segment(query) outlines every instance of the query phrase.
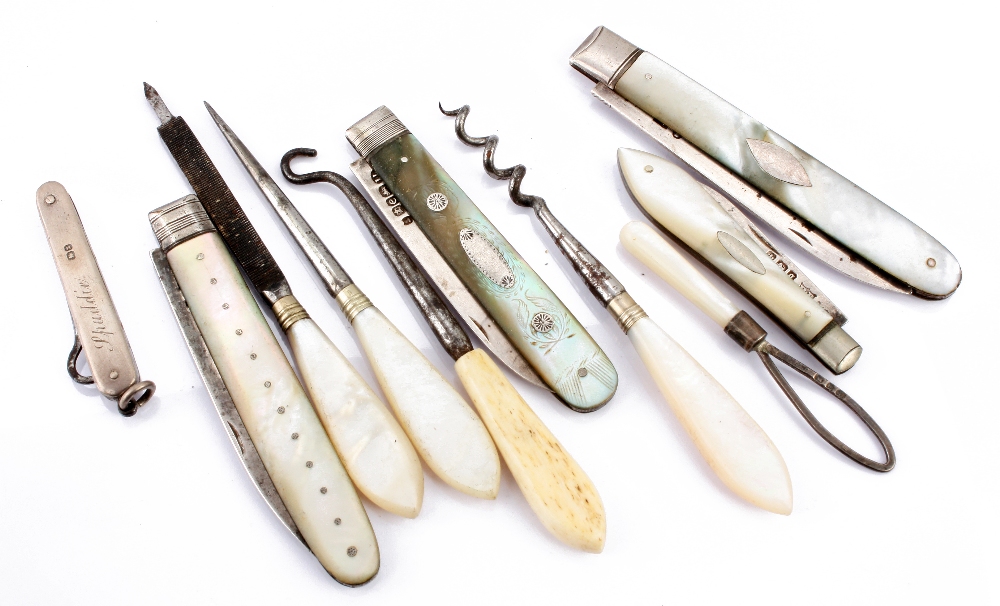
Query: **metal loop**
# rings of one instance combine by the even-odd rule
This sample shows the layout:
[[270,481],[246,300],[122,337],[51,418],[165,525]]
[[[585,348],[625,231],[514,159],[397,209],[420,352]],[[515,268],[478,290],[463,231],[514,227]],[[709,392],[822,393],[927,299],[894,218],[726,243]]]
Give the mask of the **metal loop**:
[[[152,381],[140,381],[130,386],[123,392],[119,398],[118,403],[119,412],[124,416],[129,417],[135,414],[139,407],[146,403],[152,396],[155,392],[156,386]],[[143,393],[133,400],[133,397],[144,391]]]
[[85,376],[80,374],[77,369],[78,359],[82,351],[82,345],[77,334],[74,334],[74,342],[67,361],[67,370],[70,377],[76,382],[80,384],[94,384],[93,376]]
[[[887,472],[893,469],[896,461],[894,449],[885,433],[866,411],[847,394],[822,376],[796,359],[783,352],[766,341],[762,341],[756,350],[766,369],[808,424],[827,442],[843,454],[857,463],[878,472]],[[883,450],[886,459],[884,463],[880,463],[864,456],[852,449],[826,429],[813,414],[790,385],[770,357],[776,358],[790,368],[808,378],[839,400],[867,426],[870,431],[878,440]]]

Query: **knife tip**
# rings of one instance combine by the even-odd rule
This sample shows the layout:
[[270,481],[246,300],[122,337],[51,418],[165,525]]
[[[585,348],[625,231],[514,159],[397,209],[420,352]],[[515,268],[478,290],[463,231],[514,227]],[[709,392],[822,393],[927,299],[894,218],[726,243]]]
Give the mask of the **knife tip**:
[[147,100],[160,120],[161,124],[165,124],[174,117],[166,106],[156,89],[146,82],[143,82],[144,88],[144,94]]

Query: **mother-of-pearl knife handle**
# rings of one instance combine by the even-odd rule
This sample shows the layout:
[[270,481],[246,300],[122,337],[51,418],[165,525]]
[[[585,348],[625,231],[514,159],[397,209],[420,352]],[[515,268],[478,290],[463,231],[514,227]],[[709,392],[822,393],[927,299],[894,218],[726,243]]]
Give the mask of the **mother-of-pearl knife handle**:
[[590,479],[513,387],[485,351],[476,349],[458,359],[455,366],[459,376],[527,501],[546,529],[567,545],[597,554],[603,550],[606,533],[606,518],[601,498]]
[[610,88],[757,188],[860,256],[930,299],[947,297],[958,287],[962,275],[958,260],[941,243],[903,216],[762,124],[653,55],[636,47],[605,28],[598,28],[573,55],[571,64]]
[[473,293],[515,346],[548,386],[572,409],[583,412],[596,410],[612,397],[617,387],[617,374],[609,359],[580,323],[418,141],[384,105],[349,129],[348,139],[384,181],[384,185],[392,195],[392,204],[419,226],[469,290]]
[[688,353],[648,317],[642,317],[628,330],[627,335],[661,392],[705,459],[725,485],[746,501],[771,512],[787,515],[792,511],[792,490],[790,477],[783,458],[768,436],[725,388]]
[[[678,166],[650,153],[623,148],[618,150],[618,163],[627,188],[640,207],[665,229],[749,295],[785,326],[829,368],[839,374],[851,368],[861,355],[861,348],[827,312],[780,269],[713,198],[707,187],[697,182]],[[705,310],[723,329],[731,318],[720,318]],[[644,253],[639,246],[633,254],[640,256]]]
[[392,513],[409,518],[415,518],[421,509],[423,493],[423,471],[418,457],[405,432],[378,397],[341,352],[310,317],[298,319],[286,327],[286,319],[295,313],[294,308],[278,306],[283,302],[295,297],[287,297],[275,303],[275,310],[285,332],[308,394],[333,444],[358,490],[380,507]]
[[369,306],[357,313],[351,321],[382,389],[411,440],[425,462],[447,484],[467,494],[481,498],[494,499],[498,493],[501,474],[499,456],[488,431],[472,409],[422,353],[374,306]]
[[310,549],[334,579],[353,586],[370,580],[379,569],[379,550],[368,517],[342,464],[312,406],[220,237],[212,230],[195,235],[184,234],[179,243],[160,238],[177,281],[248,432],[278,492]]

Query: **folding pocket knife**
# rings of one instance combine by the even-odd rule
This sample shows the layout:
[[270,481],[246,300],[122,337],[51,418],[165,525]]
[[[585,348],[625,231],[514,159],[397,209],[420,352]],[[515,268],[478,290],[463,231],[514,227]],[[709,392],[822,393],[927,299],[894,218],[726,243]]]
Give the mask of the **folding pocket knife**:
[[963,276],[956,257],[934,238],[905,217],[757,121],[669,65],[603,27],[598,27],[570,57],[570,65],[598,83],[592,93],[640,128],[769,225],[830,266],[851,277],[877,287],[929,299],[943,299],[953,294]]

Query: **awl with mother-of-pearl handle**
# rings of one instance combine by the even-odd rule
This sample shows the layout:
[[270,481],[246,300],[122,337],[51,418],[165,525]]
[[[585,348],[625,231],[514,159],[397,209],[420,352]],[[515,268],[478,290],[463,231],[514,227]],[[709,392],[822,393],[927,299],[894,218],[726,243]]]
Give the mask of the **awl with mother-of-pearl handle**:
[[325,430],[227,248],[197,197],[190,195],[149,212],[150,224],[161,246],[150,255],[196,366],[244,465],[270,507],[292,533],[308,546],[328,573],[341,583],[357,586],[370,580],[379,570],[380,556],[375,536],[363,506]]
[[501,472],[498,454],[488,432],[471,408],[430,362],[371,302],[356,285],[312,228],[239,138],[207,102],[206,107],[241,162],[293,236],[356,332],[383,392],[417,451],[432,470],[449,485],[463,492],[481,498],[494,499],[498,493]]
[[[455,370],[529,505],[544,527],[563,543],[588,552],[603,551],[606,534],[606,517],[601,499],[592,481],[520,395],[485,351],[475,348],[456,318],[387,225],[399,222],[402,218],[393,210],[400,206],[388,202],[389,194],[381,180],[364,159],[357,159],[350,168],[374,201],[371,205],[347,179],[331,170],[298,175],[290,167],[291,159],[300,156],[316,156],[315,150],[299,148],[287,152],[282,159],[282,172],[289,181],[300,184],[323,182],[331,183],[341,190],[361,219],[442,346],[455,361]],[[481,308],[419,229],[403,229],[396,232],[415,257],[420,260],[431,279],[483,339],[490,339],[495,351],[520,374],[533,371],[489,320],[489,315]]]
[[559,222],[541,197],[523,194],[520,187],[527,170],[522,164],[502,170],[495,167],[494,156],[499,137],[470,137],[464,128],[469,106],[457,110],[441,112],[455,117],[455,131],[460,140],[469,145],[484,147],[483,163],[486,171],[493,178],[511,181],[508,189],[511,200],[517,205],[530,208],[594,295],[612,316],[629,339],[661,392],[706,461],[725,485],[746,501],[771,512],[788,515],[792,508],[792,486],[787,467],[782,456],[768,436],[721,384],[647,315],[610,271],[598,260]]
[[147,84],[144,93],[161,121],[157,131],[190,183],[222,238],[255,287],[269,304],[279,324],[288,337],[292,352],[316,411],[353,482],[362,493],[383,509],[407,517],[415,517],[421,508],[423,493],[423,472],[417,455],[400,425],[359,374],[296,300],[283,274],[214,165],[183,118],[173,116],[155,90]]
[[863,348],[841,327],[847,318],[793,265],[773,247],[765,249],[737,221],[746,219],[728,200],[713,189],[696,181],[681,168],[665,159],[646,152],[622,148],[617,153],[619,168],[627,189],[640,208],[673,237],[682,243],[767,312],[836,375],[849,370],[860,357]]
[[[721,327],[734,340],[747,351],[756,352],[771,376],[811,427],[828,443],[853,461],[875,471],[888,472],[895,466],[894,449],[885,433],[869,414],[848,395],[819,374],[766,341],[766,331],[744,311],[739,309],[715,287],[674,248],[648,225],[637,221],[626,224],[620,232],[621,243],[633,255],[682,294]],[[839,400],[866,425],[879,442],[885,457],[885,462],[877,462],[855,451],[827,430],[803,402],[772,361],[772,356],[815,383]]]
[[959,285],[963,274],[955,256],[932,236],[887,205],[668,64],[603,27],[597,27],[570,57],[570,65],[597,83],[592,93],[640,128],[792,242],[835,269],[855,279],[880,288],[931,299],[948,298]]

